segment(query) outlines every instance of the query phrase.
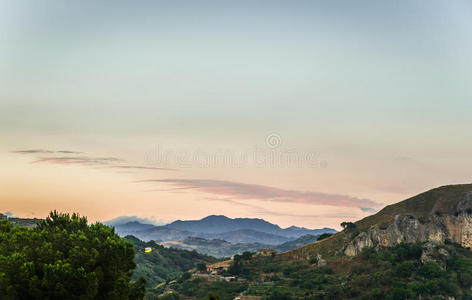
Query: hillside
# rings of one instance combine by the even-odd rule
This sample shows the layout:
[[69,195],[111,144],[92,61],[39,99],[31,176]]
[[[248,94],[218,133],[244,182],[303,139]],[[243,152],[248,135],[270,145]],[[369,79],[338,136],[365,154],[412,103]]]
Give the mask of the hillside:
[[[210,280],[209,275],[192,272],[156,290],[161,293],[172,292],[174,299],[203,299],[210,293],[222,299],[249,299],[253,300],[272,299],[470,299],[472,295],[472,252],[457,245],[445,245],[437,246],[426,243],[416,244],[400,244],[394,247],[375,250],[370,248],[357,257],[335,257],[327,259],[293,260],[283,256],[256,256],[240,259],[227,271],[220,272],[220,275],[213,275],[217,280]],[[234,276],[233,282],[224,281],[225,276]]]
[[279,252],[284,252],[299,248],[311,243],[316,242],[319,236],[317,235],[308,235],[310,234],[299,237],[298,239],[281,244],[274,247],[272,248],[275,250]]
[[[468,217],[472,212],[472,184],[464,184],[462,185],[451,185],[439,187],[415,196],[395,204],[389,205],[377,213],[355,222],[355,229],[348,230],[344,230],[328,238],[293,251],[287,254],[294,257],[301,258],[316,256],[317,254],[330,255],[343,251],[354,238],[361,233],[374,231],[375,238],[381,238],[385,232],[388,233],[387,229],[400,231],[404,231],[414,225],[417,227],[425,223],[428,227],[424,230],[429,230],[425,234],[432,238],[435,233],[439,232],[441,227],[455,226],[455,228],[450,227],[447,232],[441,232],[439,238],[443,242],[447,237],[456,242],[465,246],[464,242],[467,242],[469,227],[459,223],[468,221]],[[404,239],[406,241],[410,238],[415,238],[414,230],[410,232],[410,236],[406,235],[391,237],[391,239],[396,238]],[[405,228],[396,228],[392,225],[402,226]],[[390,241],[377,241],[384,244]],[[403,216],[406,218],[399,218],[395,216]],[[455,233],[459,230],[460,234]]]
[[183,249],[191,251],[194,250],[200,253],[213,256],[219,258],[230,257],[236,254],[241,254],[247,251],[252,252],[259,251],[257,250],[272,247],[269,245],[258,243],[230,243],[223,240],[216,240],[218,239],[209,240],[204,239],[200,238],[190,237],[182,241],[177,241],[161,242],[160,244],[166,247],[170,247],[178,249]]
[[[151,289],[158,284],[174,278],[186,271],[195,268],[197,263],[201,262],[206,264],[217,262],[216,258],[209,256],[196,253],[198,252],[170,248],[166,248],[153,242],[144,242],[132,236],[126,236],[124,239],[132,243],[136,252],[135,258],[136,268],[134,271],[132,279],[136,279],[142,276],[146,278],[148,289]],[[147,246],[153,249],[150,253],[145,253],[144,250]]]
[[376,214],[353,223],[346,223],[343,231],[325,239],[295,250],[273,256],[245,255],[236,258],[227,270],[219,271],[217,276],[223,280],[229,276],[233,276],[234,284],[221,282],[217,286],[205,277],[192,273],[185,278],[165,287],[186,298],[195,299],[210,292],[226,300],[238,295],[244,299],[416,299],[472,299],[472,210],[472,185],[453,185],[434,189],[386,207]]

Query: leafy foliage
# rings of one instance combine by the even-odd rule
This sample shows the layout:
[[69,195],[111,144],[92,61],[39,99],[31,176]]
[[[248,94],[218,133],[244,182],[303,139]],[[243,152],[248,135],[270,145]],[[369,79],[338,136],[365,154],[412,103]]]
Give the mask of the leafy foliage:
[[422,262],[421,259],[424,248],[422,244],[401,244],[391,248],[384,248],[377,250],[368,247],[357,257],[351,258],[340,256],[326,257],[327,266],[321,267],[304,260],[289,259],[282,255],[261,257],[257,256],[245,259],[240,255],[228,271],[239,278],[234,282],[226,282],[220,281],[216,284],[190,276],[170,286],[181,295],[201,299],[210,291],[221,299],[232,299],[240,293],[235,287],[243,288],[243,284],[247,284],[247,289],[242,293],[247,296],[256,296],[266,299],[421,299],[454,297],[456,299],[472,299],[472,252],[457,245],[446,245],[433,249],[437,252],[445,250],[449,253],[440,266],[434,261]]
[[248,284],[244,282],[236,282],[214,281],[207,281],[201,278],[194,278],[190,277],[185,280],[180,280],[174,283],[170,284],[170,288],[171,288],[178,292],[178,294],[183,296],[184,299],[190,298],[203,299],[215,299],[228,300],[232,299],[239,294],[244,291],[248,288]]
[[353,229],[357,226],[352,222],[342,222],[340,225],[345,229],[350,230],[348,229]]
[[140,279],[133,283],[130,282],[132,271],[135,267],[133,246],[114,233],[113,229],[99,223],[88,226],[86,218],[78,215],[61,214],[55,211],[44,220],[38,220],[37,225],[32,228],[14,226],[10,221],[0,221],[0,294],[2,299],[142,299],[144,295],[145,279]]

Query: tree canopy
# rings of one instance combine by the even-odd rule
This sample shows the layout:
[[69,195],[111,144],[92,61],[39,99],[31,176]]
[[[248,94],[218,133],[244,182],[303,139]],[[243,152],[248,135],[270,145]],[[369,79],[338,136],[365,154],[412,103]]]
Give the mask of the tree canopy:
[[130,279],[135,266],[133,245],[115,234],[114,229],[99,223],[88,225],[87,219],[76,214],[62,214],[54,211],[44,220],[40,220],[35,228],[27,228],[15,226],[9,221],[0,221],[0,294],[3,299],[142,299],[144,295],[145,279],[140,279],[132,283]]
[[355,223],[351,222],[343,222],[340,224],[344,229],[348,229],[347,230],[356,228],[356,227]]

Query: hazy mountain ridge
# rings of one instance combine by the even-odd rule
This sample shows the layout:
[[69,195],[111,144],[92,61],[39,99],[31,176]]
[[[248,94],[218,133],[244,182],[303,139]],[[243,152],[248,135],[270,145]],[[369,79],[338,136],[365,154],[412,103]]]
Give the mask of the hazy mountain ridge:
[[277,225],[261,219],[253,218],[236,218],[232,219],[222,215],[211,215],[199,220],[193,220],[185,221],[177,220],[165,226],[167,227],[187,231],[206,233],[221,233],[249,229],[265,233],[292,238],[296,238],[307,234],[318,235],[324,233],[335,233],[336,231],[330,228],[314,229],[309,229],[301,227],[292,226],[284,229]]
[[[163,226],[157,226],[150,224],[143,224],[137,221],[114,224],[116,232],[122,236],[132,235],[144,241],[149,241],[153,240],[165,246],[198,251],[205,254],[213,255],[218,257],[229,256],[247,251],[253,252],[265,248],[271,248],[280,251],[287,251],[314,241],[321,233],[335,233],[334,229],[327,228],[319,229],[309,229],[301,227],[292,226],[284,229],[279,226],[261,219],[249,218],[238,218],[234,219],[219,215],[212,215],[199,220],[186,221],[178,220]],[[298,240],[303,236],[308,236],[308,238]],[[196,245],[199,240],[202,245]]]
[[114,224],[115,230],[120,231],[120,230],[132,232],[136,231],[140,231],[148,229],[153,229],[151,228],[157,227],[155,225],[142,223],[138,221],[131,221],[123,224],[119,224],[115,225]]
[[108,222],[104,223],[115,227],[115,230],[121,235],[132,234],[144,240],[180,241],[189,236],[194,237],[199,237],[207,239],[222,239],[231,242],[257,242],[256,238],[261,238],[260,242],[272,244],[278,244],[293,240],[308,234],[315,235],[319,235],[323,233],[334,233],[338,231],[330,228],[310,229],[293,226],[283,229],[277,225],[266,221],[262,219],[246,218],[238,218],[232,219],[225,216],[218,215],[212,215],[199,220],[184,221],[178,220],[163,226],[157,226],[150,224],[144,224],[138,221],[115,224]]

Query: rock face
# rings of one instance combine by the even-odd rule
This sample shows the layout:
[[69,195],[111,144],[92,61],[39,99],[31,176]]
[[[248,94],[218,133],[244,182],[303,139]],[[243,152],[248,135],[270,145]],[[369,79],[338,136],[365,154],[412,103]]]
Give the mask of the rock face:
[[366,247],[390,247],[403,242],[411,243],[420,242],[432,242],[438,244],[442,244],[446,239],[458,244],[466,248],[472,248],[472,207],[469,200],[458,203],[455,214],[434,214],[430,216],[427,222],[423,223],[413,216],[403,215],[397,215],[392,223],[384,229],[374,226],[366,232],[362,232],[349,243],[344,249],[344,253],[348,256],[354,256],[358,254]]
[[437,243],[432,242],[428,242],[423,245],[423,250],[421,256],[421,261],[423,264],[429,262],[434,262],[438,265],[439,265],[441,269],[445,270],[446,268],[446,263],[447,261],[451,256],[449,252],[443,248],[440,248]]
[[324,259],[322,257],[319,253],[316,258],[317,262],[317,267],[325,267],[327,265],[327,261]]

